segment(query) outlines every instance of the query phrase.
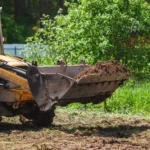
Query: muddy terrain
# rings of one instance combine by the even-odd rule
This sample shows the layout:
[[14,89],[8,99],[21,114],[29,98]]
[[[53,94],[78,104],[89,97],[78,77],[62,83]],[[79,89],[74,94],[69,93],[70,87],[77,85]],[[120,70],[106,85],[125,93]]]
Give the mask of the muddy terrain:
[[145,118],[138,116],[126,116],[106,113],[102,113],[98,111],[82,110],[76,110],[64,108],[56,108],[56,116],[53,123],[52,127],[46,128],[40,128],[33,126],[31,122],[25,125],[21,125],[18,117],[12,118],[3,118],[3,122],[1,122],[0,127],[0,150],[61,150],[120,150],[146,150],[150,149],[150,118]]

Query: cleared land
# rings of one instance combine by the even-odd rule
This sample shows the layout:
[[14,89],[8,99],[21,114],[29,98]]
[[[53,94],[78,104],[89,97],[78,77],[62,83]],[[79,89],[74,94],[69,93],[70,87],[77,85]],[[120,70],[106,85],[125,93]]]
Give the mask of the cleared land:
[[3,150],[11,149],[12,150],[56,150],[88,150],[86,149],[93,150],[98,150],[96,149],[105,150],[138,150],[146,150],[150,149],[150,118],[146,117],[134,116],[126,116],[101,113],[97,111],[84,110],[57,108],[56,111],[56,116],[53,123],[52,127],[48,128],[38,128],[33,126],[31,122],[25,125],[21,125],[18,117],[12,118],[3,118],[3,122],[0,125],[0,149]]

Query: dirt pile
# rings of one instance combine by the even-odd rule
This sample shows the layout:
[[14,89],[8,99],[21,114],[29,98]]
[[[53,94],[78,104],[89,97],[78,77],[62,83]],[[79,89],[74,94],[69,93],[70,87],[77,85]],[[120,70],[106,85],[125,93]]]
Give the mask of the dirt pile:
[[76,80],[79,79],[84,76],[92,74],[115,74],[119,72],[130,74],[129,70],[123,65],[119,63],[116,61],[106,61],[104,62],[99,62],[97,63],[93,66],[91,66],[82,71],[82,72],[75,77]]

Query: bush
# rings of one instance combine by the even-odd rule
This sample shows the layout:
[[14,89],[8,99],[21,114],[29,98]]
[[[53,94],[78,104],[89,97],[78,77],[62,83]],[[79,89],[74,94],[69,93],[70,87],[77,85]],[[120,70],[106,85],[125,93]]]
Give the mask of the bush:
[[[117,60],[127,65],[135,74],[139,72],[147,75],[150,71],[150,14],[150,5],[144,0],[87,0],[78,0],[78,3],[70,3],[66,2],[65,4],[68,8],[68,15],[62,15],[60,11],[54,20],[50,20],[48,16],[44,16],[41,20],[42,27],[34,36],[27,39],[27,46],[25,50],[26,56],[31,59],[35,59],[45,63],[54,64],[57,59],[63,59],[70,63],[79,63],[81,59],[85,59],[87,63],[92,64],[98,61],[111,60]],[[41,50],[41,46],[46,45],[48,48]],[[41,56],[41,51],[44,51],[45,57]],[[31,44],[36,44],[36,48],[35,46],[31,48]]]

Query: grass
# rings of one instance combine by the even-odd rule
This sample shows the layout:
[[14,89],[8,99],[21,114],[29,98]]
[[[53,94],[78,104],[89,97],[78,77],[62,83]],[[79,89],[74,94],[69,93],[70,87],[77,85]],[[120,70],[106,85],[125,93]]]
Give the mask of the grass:
[[[125,114],[146,115],[146,116],[150,115],[150,82],[130,80],[130,81],[127,82],[122,86],[116,90],[112,96],[112,97],[107,99],[107,107],[109,111],[109,112],[114,113]],[[68,106],[69,108],[80,109],[87,109],[98,110],[102,112],[104,111],[104,106],[102,103],[97,105],[89,104],[84,105],[82,104],[77,103],[75,104],[71,104]]]
[[136,114],[149,115],[150,113],[150,82],[141,82],[129,81],[122,87],[117,90],[112,97],[108,100],[108,104],[111,109],[113,112],[124,113],[128,114],[129,113]]

